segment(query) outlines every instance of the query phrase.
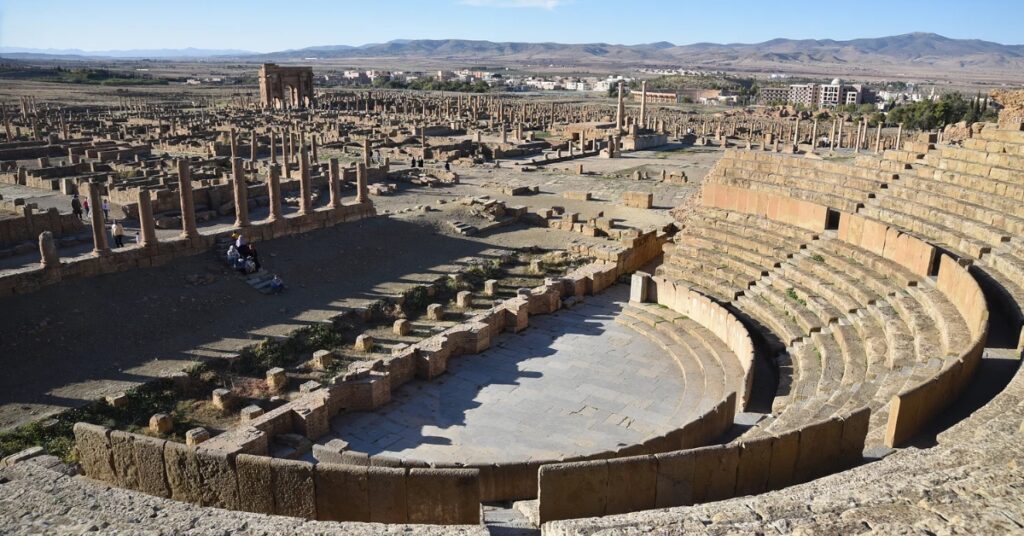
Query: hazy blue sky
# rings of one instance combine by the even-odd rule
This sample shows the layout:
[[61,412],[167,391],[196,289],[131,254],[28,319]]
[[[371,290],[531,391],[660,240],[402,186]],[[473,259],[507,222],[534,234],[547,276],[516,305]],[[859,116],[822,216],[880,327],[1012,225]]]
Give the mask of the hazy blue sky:
[[665,41],[681,44],[700,42],[759,42],[777,37],[846,39],[892,35],[917,31],[933,32],[956,38],[975,38],[1010,44],[1024,44],[1024,0],[871,0],[843,1],[767,0],[385,0],[247,0],[0,0],[0,46],[97,50],[143,48],[225,48],[270,51],[318,45],[361,44],[399,39],[456,38],[508,41],[601,42],[630,44]]

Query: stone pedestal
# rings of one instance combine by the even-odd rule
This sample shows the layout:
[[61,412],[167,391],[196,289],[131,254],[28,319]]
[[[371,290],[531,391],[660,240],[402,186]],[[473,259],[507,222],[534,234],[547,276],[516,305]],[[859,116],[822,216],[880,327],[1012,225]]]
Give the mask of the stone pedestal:
[[60,262],[59,254],[55,245],[51,231],[45,231],[39,234],[39,245],[41,260],[41,266],[45,269],[55,269],[59,268]]

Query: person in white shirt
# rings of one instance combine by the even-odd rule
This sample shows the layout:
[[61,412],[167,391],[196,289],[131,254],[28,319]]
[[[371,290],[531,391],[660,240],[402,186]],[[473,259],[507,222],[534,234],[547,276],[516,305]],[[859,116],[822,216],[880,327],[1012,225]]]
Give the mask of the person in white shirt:
[[114,237],[115,247],[123,247],[124,245],[123,238],[124,240],[124,229],[122,224],[118,221],[114,221],[111,229],[111,233]]

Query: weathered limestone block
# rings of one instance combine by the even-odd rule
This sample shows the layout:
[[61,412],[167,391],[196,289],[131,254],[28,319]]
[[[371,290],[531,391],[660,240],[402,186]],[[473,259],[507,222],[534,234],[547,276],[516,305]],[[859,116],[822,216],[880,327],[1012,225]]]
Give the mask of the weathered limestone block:
[[689,449],[655,454],[657,462],[656,491],[655,507],[660,508],[689,505],[693,504],[693,484],[695,455]]
[[200,487],[202,491],[200,505],[229,509],[237,509],[239,504],[237,475],[234,460],[234,456],[226,452],[199,447],[195,449],[198,467],[201,478]]
[[326,399],[328,392],[326,390],[307,396],[293,403],[293,421],[296,431],[311,440],[315,440],[327,433],[330,428],[329,422],[330,418],[329,410]]
[[393,334],[401,336],[405,336],[409,334],[412,326],[410,321],[406,319],[399,319],[394,321],[393,328]]
[[769,436],[746,441],[741,444],[737,472],[736,487],[735,494],[740,495],[753,495],[766,491],[771,464],[771,456],[773,448],[774,438]]
[[263,415],[265,411],[260,407],[255,405],[251,405],[244,408],[240,411],[240,422],[246,423],[251,421]]
[[220,388],[214,390],[212,393],[212,405],[216,408],[225,411],[230,410],[233,403],[231,391],[228,389]]
[[165,443],[164,457],[167,481],[171,492],[171,498],[180,501],[202,504],[204,493],[202,489],[202,477],[196,456],[195,449],[180,443],[169,441]]
[[128,396],[124,393],[115,393],[117,394],[108,395],[105,400],[109,406],[116,408],[120,408],[125,406],[128,402]]
[[480,524],[480,500],[479,471],[474,469],[432,469],[414,468],[409,470],[407,477],[407,494],[409,523],[444,524]]
[[404,469],[373,466],[367,468],[368,490],[368,499],[370,511],[370,521],[378,523],[409,523],[407,500],[406,473]]
[[575,462],[540,466],[539,475],[538,497],[540,522],[562,519],[599,516],[604,515],[606,507],[608,482],[608,466],[606,461],[591,461],[589,462]]
[[591,192],[571,191],[566,191],[563,195],[566,199],[582,201],[587,201],[591,200],[592,196]]
[[275,513],[274,492],[271,465],[271,458],[264,456],[257,456],[246,454],[240,454],[235,458],[238,478],[239,499],[239,508],[244,511],[269,514]]
[[624,513],[655,508],[656,499],[657,461],[653,456],[635,456],[608,460],[608,475],[606,495],[606,514]]
[[109,438],[114,471],[117,479],[116,486],[128,489],[139,489],[138,467],[135,460],[134,451],[134,435],[120,430],[111,430]]
[[442,321],[444,317],[444,312],[442,304],[428,304],[426,315],[428,320],[435,321]]
[[498,281],[493,279],[484,281],[484,288],[483,292],[485,296],[490,297],[495,296],[497,291]]
[[165,474],[164,452],[166,441],[148,436],[136,435],[132,443],[136,468],[138,476],[138,486],[134,489],[153,495],[161,497],[170,497],[170,491]]
[[456,305],[458,308],[467,309],[472,307],[472,293],[468,291],[461,291],[457,293],[456,300]]
[[185,435],[186,445],[192,447],[196,446],[210,439],[211,437],[209,431],[201,427],[197,427],[187,431]]
[[737,468],[739,457],[739,448],[735,446],[726,446],[717,445],[692,450],[695,456],[693,495],[694,503],[699,503],[725,499],[734,496],[737,474]]
[[150,418],[149,424],[149,428],[151,432],[159,434],[165,434],[170,433],[173,429],[173,421],[169,414],[157,413]]
[[767,489],[780,489],[794,483],[797,458],[801,438],[799,431],[794,431],[779,436],[775,436],[772,445],[771,463]]
[[356,339],[354,346],[354,350],[361,352],[372,352],[375,346],[374,339],[370,335],[364,334],[360,334]]
[[315,485],[313,475],[313,466],[307,462],[272,458],[270,463],[271,475],[271,487],[273,494],[276,514],[303,518],[312,520],[317,518],[315,490]]
[[351,405],[351,409],[358,411],[362,411],[371,410],[386,404],[390,402],[391,398],[390,378],[387,373],[372,371],[365,377],[351,381],[353,386]]
[[313,353],[312,360],[312,367],[318,370],[324,370],[331,366],[335,362],[335,357],[333,353],[327,350],[318,350]]
[[268,387],[271,392],[280,392],[286,388],[288,380],[285,370],[281,368],[275,367],[266,371],[266,379]]
[[316,512],[319,520],[334,521],[349,521],[370,522],[369,485],[368,466],[341,465],[330,463],[320,463],[314,466],[314,475],[316,495]]

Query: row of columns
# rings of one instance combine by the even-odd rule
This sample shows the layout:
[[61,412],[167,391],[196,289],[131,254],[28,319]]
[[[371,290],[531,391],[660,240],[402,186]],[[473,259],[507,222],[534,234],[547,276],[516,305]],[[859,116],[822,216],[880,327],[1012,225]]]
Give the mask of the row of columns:
[[[178,159],[176,163],[179,182],[179,197],[182,227],[182,237],[190,240],[199,237],[199,232],[196,223],[190,164],[187,159]],[[90,212],[94,248],[92,253],[97,256],[105,256],[112,253],[107,239],[104,212],[98,209],[102,203],[102,186],[96,183],[88,183],[86,192],[91,206],[98,207]],[[248,188],[242,159],[235,156],[232,160],[232,176],[236,218],[234,225],[240,229],[251,225],[248,210]],[[154,247],[158,242],[149,191],[144,189],[138,189],[137,196],[141,243],[143,247]],[[267,186],[270,212],[267,222],[274,222],[283,218],[280,183],[281,177],[281,165],[272,163],[269,167]],[[307,150],[303,147],[300,153],[300,206],[298,214],[302,216],[313,213],[310,168]],[[330,192],[329,209],[338,209],[341,205],[341,191],[344,180],[337,158],[332,158],[329,163],[329,188]],[[41,264],[45,267],[55,267],[60,265],[51,233],[43,233],[40,237]],[[364,203],[369,200],[368,177],[367,168],[362,162],[356,165],[356,203]]]

